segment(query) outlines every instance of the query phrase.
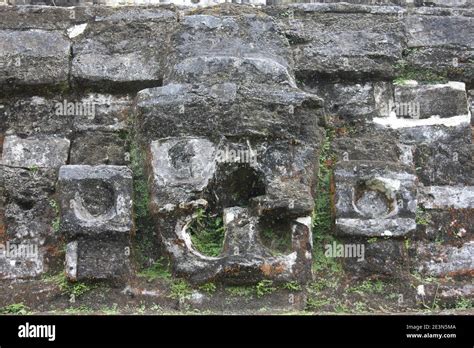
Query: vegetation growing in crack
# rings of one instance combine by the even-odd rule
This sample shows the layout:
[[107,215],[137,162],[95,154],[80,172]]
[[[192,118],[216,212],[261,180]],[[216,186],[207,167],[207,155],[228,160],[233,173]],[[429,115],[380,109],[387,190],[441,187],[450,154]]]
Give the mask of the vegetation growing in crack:
[[414,80],[419,82],[428,84],[437,83],[444,83],[448,82],[448,78],[446,76],[435,73],[427,69],[422,69],[416,68],[410,65],[407,61],[402,59],[396,64],[396,68],[398,72],[398,76],[393,82],[394,84],[399,85],[404,85],[410,80]]
[[59,288],[63,294],[68,296],[72,299],[76,299],[82,296],[90,291],[94,288],[94,285],[87,284],[82,282],[75,282],[73,283],[69,282],[64,273],[58,273],[60,274],[46,276],[43,278],[45,282],[54,284],[59,287]]
[[170,289],[170,293],[169,297],[176,300],[183,301],[186,299],[190,298],[192,291],[192,290],[189,284],[185,281],[181,279],[177,280],[171,284]]
[[160,249],[156,246],[157,240],[153,227],[152,218],[149,209],[149,196],[147,179],[145,169],[145,152],[134,140],[130,147],[130,155],[131,167],[133,174],[133,188],[134,194],[133,205],[133,209],[135,217],[135,228],[136,230],[134,247],[135,259],[137,259],[139,268],[153,267],[153,257],[158,258],[156,251]]
[[10,314],[21,315],[25,315],[30,313],[30,309],[25,305],[22,303],[14,303],[1,308],[0,309],[0,314]]
[[54,232],[59,232],[60,228],[60,211],[58,203],[53,199],[50,199],[49,204],[52,208],[54,212],[55,216],[52,222],[52,227]]
[[219,216],[203,209],[198,209],[192,222],[189,226],[188,229],[194,248],[199,252],[204,255],[216,257],[221,253],[224,239],[224,227],[222,218]]
[[313,269],[316,273],[320,273],[326,276],[330,274],[334,275],[342,272],[342,268],[340,262],[335,258],[329,258],[325,256],[325,251],[324,246],[337,241],[332,234],[333,224],[331,206],[331,182],[333,167],[335,160],[335,156],[331,150],[331,143],[335,135],[335,131],[331,129],[327,129],[325,139],[322,146],[319,161],[319,170],[317,190],[317,197],[315,203],[315,209],[313,213],[313,237],[314,241],[313,262]]
[[262,297],[268,294],[273,293],[276,289],[277,288],[273,286],[273,281],[269,280],[263,280],[256,284],[256,291],[257,297]]
[[169,264],[167,258],[161,258],[156,261],[149,267],[142,270],[137,273],[138,276],[144,278],[149,282],[152,282],[157,279],[170,280],[172,276],[170,270]]
[[428,225],[431,221],[431,217],[429,213],[425,211],[425,209],[421,207],[417,207],[416,212],[415,220],[417,225]]

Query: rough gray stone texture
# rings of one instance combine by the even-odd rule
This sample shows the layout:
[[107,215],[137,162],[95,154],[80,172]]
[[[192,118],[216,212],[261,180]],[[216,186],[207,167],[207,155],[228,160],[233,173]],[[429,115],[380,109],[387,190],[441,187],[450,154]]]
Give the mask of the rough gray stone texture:
[[386,240],[381,240],[371,243],[364,242],[364,259],[360,261],[356,258],[344,258],[344,269],[355,277],[365,278],[369,275],[376,275],[382,278],[391,279],[395,279],[406,273],[409,269],[410,259],[406,249],[402,241]]
[[358,6],[343,4],[294,4],[288,9],[294,14],[283,17],[281,11],[279,19],[292,46],[295,59],[295,67],[297,75],[304,79],[308,75],[336,76],[344,79],[357,78],[364,76],[390,78],[395,76],[394,63],[401,58],[404,42],[404,24],[402,20],[403,8],[390,6],[382,7]]
[[208,15],[190,15],[184,17],[178,31],[172,36],[171,41],[180,43],[173,47],[168,63],[169,71],[165,79],[165,83],[169,81],[185,83],[202,83],[211,84],[223,81],[233,81],[252,84],[263,83],[285,83],[291,86],[295,85],[291,67],[292,60],[287,41],[271,17],[254,14],[237,16],[224,16],[220,17]]
[[414,162],[420,182],[427,186],[434,185],[459,185],[461,184],[473,186],[474,180],[472,173],[474,168],[474,164],[472,160],[473,148],[471,140],[471,130],[468,123],[465,124],[457,127],[433,126],[428,126],[408,128],[401,130],[401,138],[404,143],[415,145],[413,156]]
[[473,274],[474,270],[474,258],[472,257],[474,250],[474,241],[465,243],[461,248],[434,244],[421,244],[417,245],[417,255],[421,262],[418,270],[423,273],[432,276],[468,276]]
[[9,279],[35,277],[48,269],[50,261],[54,256],[58,241],[53,228],[53,221],[57,216],[51,204],[51,196],[54,192],[56,177],[56,170],[48,168],[39,168],[35,170],[30,170],[23,168],[16,168],[0,165],[0,242],[7,250],[7,243],[16,248],[26,248],[35,253],[31,255],[21,254],[0,255],[0,279]]
[[465,86],[463,83],[455,83],[451,82],[447,84],[441,84],[410,86],[396,86],[394,90],[394,105],[397,116],[402,117],[407,117],[424,119],[434,116],[438,116],[442,118],[463,115],[467,115],[469,111]]
[[61,101],[37,96],[33,97],[19,98],[4,98],[0,102],[4,106],[0,110],[0,114],[4,121],[0,127],[0,132],[13,135],[27,136],[41,134],[61,135],[66,137],[70,136],[73,130],[74,115],[56,114],[56,105]]
[[123,166],[113,166],[101,165],[97,166],[79,165],[69,165],[60,167],[59,176],[61,215],[61,229],[64,234],[70,237],[76,237],[80,236],[105,238],[110,234],[128,236],[133,226],[131,209],[132,203],[131,170]]
[[142,137],[147,140],[155,140],[166,137],[193,136],[199,136],[208,137],[217,141],[223,136],[236,138],[271,139],[291,139],[296,137],[303,140],[310,141],[317,137],[317,133],[315,111],[321,103],[321,99],[316,96],[291,87],[268,85],[256,85],[247,87],[229,82],[213,85],[214,86],[170,84],[162,87],[140,91],[137,98],[137,109],[138,127]]
[[412,14],[408,16],[406,21],[408,50],[405,60],[413,71],[423,71],[457,80],[463,81],[472,86],[474,77],[474,65],[473,60],[474,54],[473,27],[472,9],[466,10],[454,10],[434,8],[435,9],[423,8],[417,10]]
[[101,164],[122,165],[127,165],[130,161],[130,155],[128,151],[126,140],[119,133],[103,132],[83,132],[76,134],[71,147],[69,164],[78,164],[97,165]]
[[49,136],[36,136],[25,138],[24,139],[13,135],[5,137],[3,144],[3,151],[1,164],[12,166],[30,168],[34,167],[57,168],[66,163],[68,158],[68,154],[70,143],[68,139]]
[[325,101],[324,105],[326,114],[331,115],[336,115],[348,122],[365,121],[374,117],[382,117],[387,115],[390,106],[393,98],[393,91],[392,87],[389,83],[381,82],[373,83],[353,83],[317,84],[311,90]]
[[416,197],[416,189],[417,179],[411,168],[393,163],[382,162],[342,161],[337,164],[335,171],[335,186],[336,230],[339,235],[372,237],[379,236],[400,236],[408,234],[416,229],[415,214],[417,204]]
[[73,280],[85,280],[89,279],[98,280],[112,280],[119,281],[125,279],[129,276],[130,264],[129,256],[130,254],[130,246],[121,241],[113,240],[101,240],[79,239],[66,244],[66,261],[65,268],[68,279]]
[[0,30],[0,82],[3,91],[11,87],[27,85],[57,85],[66,84],[68,79],[70,47],[70,43],[64,35],[58,31],[48,31],[37,29],[22,31]]
[[125,166],[105,166],[69,165],[60,167],[59,176],[59,198],[61,210],[61,233],[66,236],[68,243],[66,254],[66,272],[70,280],[87,279],[121,279],[129,272],[128,261],[130,254],[130,235],[133,229],[132,210],[132,172]]
[[107,89],[111,84],[115,84],[114,90],[120,85],[125,89],[142,89],[146,87],[161,85],[164,61],[166,59],[168,46],[167,33],[173,29],[176,22],[176,15],[170,10],[134,11],[128,12],[121,10],[107,16],[99,17],[92,23],[86,23],[86,27],[78,27],[73,40],[72,77],[78,84],[92,86],[99,89]]

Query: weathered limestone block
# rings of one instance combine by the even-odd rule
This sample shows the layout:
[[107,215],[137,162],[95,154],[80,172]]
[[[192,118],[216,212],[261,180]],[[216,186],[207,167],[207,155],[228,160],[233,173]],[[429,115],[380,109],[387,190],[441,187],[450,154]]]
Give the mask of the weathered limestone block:
[[405,145],[412,154],[413,160],[419,179],[425,186],[436,185],[473,185],[472,168],[473,169],[470,118],[464,84],[451,82],[446,85],[408,86],[396,87],[394,110],[389,117],[373,118],[374,123],[378,126],[397,130],[400,143]]
[[402,236],[414,231],[416,227],[415,219],[416,203],[416,188],[417,180],[412,168],[393,163],[381,162],[344,161],[338,163],[335,170],[335,186],[336,230],[339,235],[372,237],[387,236]]
[[81,96],[71,94],[45,98],[40,96],[36,96],[23,98],[19,97],[5,98],[0,98],[0,115],[4,121],[0,126],[0,133],[11,135],[29,136],[36,134],[62,136],[71,138],[73,131],[97,131],[112,132],[125,131],[127,127],[127,116],[133,100],[128,96],[118,96],[99,94],[88,94]]
[[317,137],[317,110],[322,101],[316,96],[291,87],[266,85],[258,85],[247,87],[232,83],[223,83],[211,86],[171,84],[162,87],[143,90],[138,93],[137,102],[137,110],[138,126],[141,136],[148,141],[173,136],[202,136],[219,141],[221,136],[230,137],[265,139],[289,139],[296,138],[311,142]]
[[[0,165],[0,244],[4,247],[0,252],[0,279],[9,279],[34,277],[48,269],[51,260],[55,258],[55,246],[57,242],[53,222],[57,217],[50,197],[54,190],[56,179],[56,169],[46,168],[37,168],[33,170],[22,168],[17,168]],[[23,252],[6,254],[6,250],[23,250]]]
[[227,16],[195,15],[185,16],[178,31],[172,37],[172,42],[179,42],[179,45],[174,46],[168,61],[168,72],[164,82],[198,83],[214,84],[223,81],[234,81],[241,84],[276,83],[284,83],[295,87],[295,82],[291,67],[292,60],[287,41],[278,31],[278,27],[270,17],[252,14],[247,14],[237,17]]
[[44,85],[58,85],[67,84],[68,80],[70,47],[70,43],[64,35],[58,31],[32,30],[20,31],[4,30],[0,30],[0,82],[3,91],[8,91],[10,87],[29,85],[37,86]]
[[130,161],[129,154],[127,151],[127,145],[126,140],[122,137],[120,133],[100,132],[85,132],[77,133],[71,146],[70,159],[70,164],[78,164],[97,165],[101,164],[122,165],[127,165]]
[[3,106],[0,110],[0,114],[4,121],[0,127],[0,132],[13,135],[28,136],[38,134],[46,134],[69,137],[72,132],[74,118],[74,114],[61,113],[57,112],[57,104],[63,102],[59,99],[52,99],[36,96],[27,98],[4,98],[0,102]]
[[443,84],[419,85],[415,86],[409,85],[395,86],[394,90],[395,96],[394,100],[395,112],[398,117],[404,117],[424,119],[436,116],[443,118],[457,116],[467,115],[469,111],[468,107],[466,91],[464,83],[454,82]]
[[106,132],[124,132],[128,131],[128,117],[132,103],[132,98],[128,95],[120,95],[100,94],[95,93],[88,94],[77,100],[66,100],[67,104],[72,103],[82,105],[85,110],[91,110],[92,112],[75,113],[74,122],[74,130],[81,132],[89,132],[93,131]]
[[364,121],[372,119],[374,117],[382,117],[386,115],[390,106],[393,102],[392,92],[393,94],[392,86],[384,82],[348,84],[338,83],[332,84],[315,82],[318,83],[310,90],[325,100],[324,106],[327,115],[336,115],[347,122]]
[[395,76],[394,64],[402,55],[404,39],[403,8],[389,6],[375,7],[341,4],[295,4],[290,6],[293,14],[280,19],[294,52],[297,75],[303,78],[313,75],[340,77],[346,79],[373,76],[389,78]]
[[391,240],[381,240],[373,242],[365,242],[361,244],[364,246],[364,255],[363,259],[354,258],[344,258],[344,267],[347,272],[356,277],[363,279],[369,276],[377,275],[379,277],[383,277],[392,279],[406,273],[409,269],[409,255],[404,245],[403,241]]
[[36,167],[57,168],[66,163],[70,144],[68,139],[50,136],[37,136],[29,137],[24,139],[13,135],[5,137],[3,145],[3,155],[1,164],[12,166],[29,168]]
[[407,15],[407,23],[408,47],[433,46],[441,46],[456,45],[470,47],[474,46],[473,18],[469,16],[470,11],[460,12],[466,16],[453,15],[456,13],[461,13],[442,9],[442,12],[438,9],[428,10],[420,9],[413,15]]
[[166,57],[167,43],[167,33],[174,28],[176,21],[176,14],[168,10],[154,9],[155,10],[117,11],[103,17],[98,17],[94,22],[81,24],[70,30],[69,34],[73,41],[72,76],[77,83],[94,87],[103,90],[112,89],[116,91],[117,87],[127,90],[135,90],[153,86],[161,85],[164,61]]
[[67,275],[72,280],[88,278],[101,279],[110,279],[123,278],[128,272],[128,260],[130,253],[130,234],[133,228],[132,215],[132,173],[128,168],[121,166],[104,166],[70,165],[60,167],[59,178],[59,188],[61,212],[61,230],[68,240],[67,259]]
[[407,54],[405,60],[412,71],[428,71],[437,75],[466,82],[472,87],[474,79],[474,40],[472,10],[428,9],[423,8],[408,16],[406,21],[408,45]]
[[418,271],[431,276],[442,277],[448,276],[453,277],[460,277],[465,276],[472,277],[474,273],[474,258],[472,257],[474,254],[474,241],[466,242],[461,248],[443,245],[439,245],[435,243],[427,244],[419,243],[417,246],[417,256],[419,260],[419,264]]
[[[467,242],[474,239],[474,208],[454,208],[444,204],[437,209],[423,201],[429,197],[425,197],[422,193],[419,197],[419,205],[425,207],[424,211],[420,219],[421,224],[417,226],[419,231],[417,235],[420,240],[427,240],[431,242],[436,242],[458,247]],[[465,187],[463,189],[472,191],[472,187]],[[445,187],[446,190],[452,187]]]

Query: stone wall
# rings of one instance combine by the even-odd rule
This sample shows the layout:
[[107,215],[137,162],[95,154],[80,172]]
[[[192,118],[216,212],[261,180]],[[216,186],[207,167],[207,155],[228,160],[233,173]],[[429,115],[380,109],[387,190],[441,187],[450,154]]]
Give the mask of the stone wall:
[[[29,6],[0,8],[0,138],[2,142],[0,194],[0,242],[37,247],[38,255],[30,258],[0,258],[0,279],[31,278],[64,265],[68,279],[109,279],[119,281],[133,277],[138,259],[134,244],[146,234],[155,241],[153,253],[165,254],[172,262],[174,274],[195,282],[254,283],[264,279],[305,282],[311,279],[312,251],[323,246],[313,244],[312,211],[321,194],[316,183],[320,164],[331,172],[332,232],[342,245],[364,245],[365,259],[344,258],[344,269],[355,277],[403,278],[406,273],[454,279],[450,287],[469,287],[474,269],[474,188],[470,100],[474,86],[474,22],[472,10],[463,3],[454,8],[395,6],[381,3],[376,6],[355,4],[301,4],[260,8],[228,5],[198,10],[169,7],[59,7]],[[188,232],[201,210],[221,216],[226,233],[222,251],[216,256],[206,256],[196,250]],[[282,251],[265,242],[264,233],[268,228],[290,240]],[[322,152],[331,154],[323,164],[318,158]],[[241,154],[229,161],[229,153]]]

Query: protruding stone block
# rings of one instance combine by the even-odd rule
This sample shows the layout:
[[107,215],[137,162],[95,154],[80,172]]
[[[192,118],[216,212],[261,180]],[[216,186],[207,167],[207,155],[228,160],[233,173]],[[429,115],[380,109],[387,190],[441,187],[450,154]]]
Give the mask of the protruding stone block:
[[394,112],[400,117],[424,119],[436,116],[442,118],[465,115],[469,114],[465,84],[460,82],[450,82],[446,84],[417,85],[415,86],[409,85],[395,86]]
[[61,230],[65,235],[68,241],[67,255],[67,276],[72,280],[89,278],[98,279],[112,279],[123,278],[128,272],[128,260],[130,253],[130,235],[133,227],[132,214],[132,173],[127,167],[119,166],[104,166],[71,165],[60,167],[59,180],[61,215]]
[[21,138],[13,135],[5,137],[3,147],[2,164],[11,166],[24,167],[28,168],[33,167],[57,168],[66,163],[68,158],[68,154],[70,143],[68,139],[49,136],[37,136],[26,138]]
[[416,229],[415,217],[416,205],[416,176],[410,168],[401,165],[382,162],[345,161],[338,163],[335,172],[335,185],[336,189],[335,196],[336,222],[337,234],[354,237],[358,236],[372,237],[381,236],[402,236]]
[[70,43],[59,31],[31,30],[22,31],[0,30],[0,84],[4,85],[4,88],[9,85],[60,85],[68,82]]
[[[163,74],[165,51],[167,44],[167,34],[176,22],[176,15],[170,10],[133,11],[118,10],[109,15],[97,17],[94,22],[74,28],[70,32],[74,37],[72,67],[72,76],[76,82],[102,90],[116,90],[117,86],[126,90],[142,89],[146,87],[161,85]],[[133,39],[130,39],[130,32],[134,32]]]

